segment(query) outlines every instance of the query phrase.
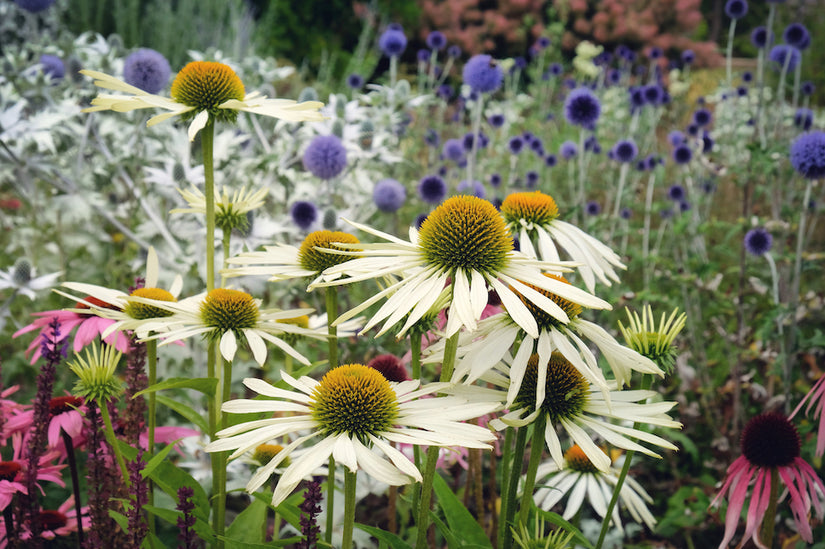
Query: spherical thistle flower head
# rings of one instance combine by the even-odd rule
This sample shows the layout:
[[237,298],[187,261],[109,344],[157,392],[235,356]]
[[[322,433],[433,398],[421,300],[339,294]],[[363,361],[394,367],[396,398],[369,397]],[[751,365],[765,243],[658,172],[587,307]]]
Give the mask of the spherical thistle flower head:
[[678,130],[673,130],[668,133],[667,139],[671,146],[674,147],[683,144],[685,141],[685,137],[684,133]]
[[314,203],[307,201],[297,201],[290,207],[290,213],[293,223],[303,230],[307,230],[318,220],[318,210]]
[[[422,480],[421,474],[410,460],[392,445],[397,442],[429,446],[458,446],[489,449],[494,437],[487,428],[462,422],[494,411],[499,405],[491,403],[469,403],[464,399],[448,396],[421,397],[445,390],[448,384],[436,383],[421,388],[418,380],[390,383],[379,371],[360,364],[347,364],[331,370],[320,380],[304,377],[297,380],[282,372],[281,376],[290,390],[277,388],[259,379],[250,378],[243,380],[246,387],[270,399],[235,400],[225,403],[222,408],[227,413],[266,413],[269,419],[241,423],[220,431],[217,439],[207,446],[207,452],[234,450],[229,459],[238,457],[264,443],[294,434],[299,436],[256,471],[245,488],[251,493],[259,489],[288,457],[291,463],[279,477],[272,498],[272,505],[278,506],[305,477],[312,475],[334,454],[337,462],[353,472],[361,470],[378,481],[395,486]],[[290,412],[289,416],[271,417],[272,412]]]
[[416,58],[419,63],[425,64],[429,62],[431,55],[430,50],[424,49],[419,49],[416,53]]
[[398,383],[409,380],[410,378],[401,360],[396,355],[390,354],[384,354],[375,357],[366,365],[380,372],[388,381]]
[[545,166],[550,167],[554,167],[557,163],[557,156],[554,154],[547,154],[544,158],[544,160]]
[[441,50],[446,47],[447,41],[446,37],[441,31],[435,30],[429,33],[426,39],[426,43],[428,47],[434,50]]
[[646,104],[653,105],[658,105],[662,103],[663,95],[664,91],[660,85],[656,84],[651,84],[643,87],[642,92],[643,90],[644,97]]
[[594,201],[588,201],[585,207],[585,211],[587,215],[592,216],[598,216],[601,212],[601,206],[598,202]]
[[686,193],[685,189],[682,185],[678,184],[672,184],[668,189],[668,198],[673,201],[677,202],[686,199]]
[[447,48],[447,53],[449,58],[456,59],[461,56],[462,51],[460,47],[457,45],[452,45]]
[[162,54],[152,49],[142,48],[130,54],[124,61],[123,73],[125,82],[151,94],[156,94],[165,87],[171,75],[171,69],[168,61]]
[[406,200],[406,188],[401,183],[394,179],[388,178],[377,182],[373,190],[373,201],[377,208],[383,212],[390,213],[397,211],[403,205]]
[[759,536],[759,525],[764,520],[774,520],[774,516],[764,515],[771,501],[771,493],[781,492],[781,487],[772,486],[775,477],[786,486],[796,528],[801,538],[809,543],[814,543],[809,517],[814,506],[818,518],[822,520],[825,500],[825,485],[810,465],[800,457],[800,437],[792,422],[782,414],[769,412],[753,417],[746,425],[742,433],[741,443],[742,455],[733,462],[728,469],[725,481],[710,506],[716,507],[724,496],[728,495],[725,531],[720,547],[727,547],[734,536],[748,495],[748,488],[753,482],[753,491],[748,509],[743,540],[752,539],[758,546],[762,546]]
[[565,100],[564,109],[566,120],[571,124],[583,127],[591,127],[595,125],[601,113],[601,105],[598,99],[589,88],[583,87],[579,87],[570,92]]
[[417,188],[419,196],[425,203],[436,205],[441,203],[446,198],[447,192],[447,186],[443,178],[437,175],[428,175],[421,179]]
[[578,147],[576,143],[569,140],[562,143],[559,149],[559,155],[566,160],[569,160],[575,157],[578,153]]
[[684,144],[680,144],[674,148],[671,154],[673,161],[680,165],[684,165],[689,163],[692,159],[693,154],[691,149],[688,145]]
[[693,63],[695,59],[695,52],[689,49],[685,50],[681,53],[681,59],[684,64],[688,65]]
[[348,76],[346,82],[348,87],[354,90],[359,90],[363,87],[364,83],[364,79],[361,75],[353,73]]
[[790,161],[795,170],[804,177],[808,179],[819,179],[825,176],[825,132],[818,131],[801,134],[792,144],[790,150]]
[[786,67],[788,72],[793,71],[801,59],[801,55],[799,49],[789,45],[784,44],[780,44],[772,47],[767,58],[771,61],[775,70],[780,71]]
[[797,48],[801,50],[806,48],[810,43],[810,35],[807,29],[802,23],[795,22],[788,25],[783,32],[783,40],[790,46]]
[[613,159],[621,163],[627,163],[635,159],[638,154],[638,148],[634,140],[630,139],[618,141],[611,150],[613,154]]
[[347,165],[347,154],[346,149],[340,139],[334,135],[319,135],[312,140],[303,155],[303,167],[322,180],[330,180],[342,173]]
[[663,50],[660,47],[654,46],[648,50],[647,55],[649,59],[655,60],[661,58],[663,54]]
[[65,75],[65,66],[62,60],[58,56],[47,54],[42,54],[39,59],[39,62],[42,67],[43,74],[55,81],[59,81],[63,79]]
[[748,11],[748,4],[746,0],[727,0],[724,9],[727,16],[732,19],[736,20],[740,19],[746,15]]
[[478,198],[484,199],[486,196],[486,189],[481,181],[475,180],[471,181],[467,180],[461,180],[456,188],[457,192],[463,194],[468,194]]
[[496,113],[491,115],[487,118],[487,122],[489,123],[491,127],[495,128],[499,128],[503,126],[505,122],[505,116],[500,113]]
[[804,131],[808,131],[812,126],[814,114],[812,110],[807,108],[802,107],[796,110],[794,117],[794,125]]
[[800,90],[803,95],[808,96],[812,96],[816,88],[812,81],[806,81],[801,84]]
[[497,188],[501,185],[502,181],[502,176],[498,173],[492,173],[489,177],[489,182],[492,187]]
[[403,53],[407,45],[407,39],[402,29],[394,28],[387,28],[378,39],[378,46],[382,53],[388,57],[398,57]]
[[768,231],[761,227],[757,227],[748,231],[744,238],[744,246],[749,253],[755,256],[761,256],[769,252],[772,247],[772,236]]
[[508,144],[508,148],[511,154],[517,155],[523,150],[525,142],[523,136],[514,136],[509,139]]
[[756,26],[751,32],[750,36],[750,40],[753,46],[759,49],[765,48],[768,44],[773,42],[773,36],[771,35],[769,40],[769,34],[767,28],[763,26]]
[[746,83],[749,83],[753,81],[753,73],[749,71],[746,71],[742,73],[742,81]]
[[483,54],[479,54],[470,58],[464,66],[462,74],[464,83],[468,85],[472,90],[481,93],[487,93],[495,91],[501,86],[503,79],[503,73],[500,66],[490,55]]
[[621,209],[620,213],[620,217],[625,220],[629,220],[632,216],[632,210],[629,208],[625,207]]
[[74,393],[88,400],[93,400],[103,407],[111,400],[119,396],[122,390],[122,385],[115,375],[115,370],[122,355],[120,351],[111,346],[105,345],[102,352],[97,344],[93,344],[87,347],[83,355],[76,355],[74,360],[70,363],[69,367],[78,377],[74,387]]
[[703,127],[709,124],[712,120],[712,114],[707,108],[701,108],[694,111],[692,118],[694,124],[698,125],[699,127]]
[[16,5],[21,8],[32,13],[38,13],[47,9],[52,6],[55,2],[55,0],[14,0]]
[[536,187],[539,181],[539,173],[533,170],[529,170],[525,175],[525,184],[528,189],[532,189]]

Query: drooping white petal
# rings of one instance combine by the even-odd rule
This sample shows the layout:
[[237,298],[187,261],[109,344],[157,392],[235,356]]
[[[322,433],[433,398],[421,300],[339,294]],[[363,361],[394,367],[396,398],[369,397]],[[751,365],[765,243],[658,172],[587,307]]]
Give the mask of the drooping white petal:
[[188,134],[190,142],[194,140],[197,133],[205,127],[208,121],[209,115],[208,111],[204,110],[196,115],[190,124],[188,130]]
[[234,331],[230,329],[225,332],[221,337],[219,346],[222,355],[227,361],[232,361],[237,350],[237,343]]
[[260,335],[254,329],[244,328],[243,332],[246,338],[248,344],[253,355],[254,360],[260,365],[262,365],[266,359],[267,353],[266,345]]

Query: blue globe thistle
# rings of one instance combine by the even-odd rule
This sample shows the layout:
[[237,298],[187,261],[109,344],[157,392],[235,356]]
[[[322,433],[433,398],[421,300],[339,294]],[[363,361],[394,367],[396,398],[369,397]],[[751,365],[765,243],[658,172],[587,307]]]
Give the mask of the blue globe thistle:
[[669,187],[667,195],[670,200],[677,202],[685,199],[686,195],[685,189],[682,185],[678,184],[674,184]]
[[766,229],[759,227],[749,230],[746,234],[743,241],[746,251],[752,255],[757,256],[762,256],[771,250],[772,246],[772,236]]
[[692,158],[692,151],[690,147],[684,144],[682,144],[674,148],[672,152],[672,159],[678,164],[682,165],[686,164],[690,162]]
[[559,63],[553,63],[548,67],[548,71],[551,76],[560,76],[563,72],[563,68],[561,64]]
[[585,127],[593,127],[599,118],[601,113],[601,105],[597,97],[587,88],[583,87],[579,87],[569,93],[564,103],[565,116],[568,122],[574,125]]
[[397,27],[389,26],[382,34],[379,38],[378,45],[383,54],[389,57],[398,57],[403,53],[407,45],[407,39],[403,31]]
[[795,170],[804,177],[810,179],[818,179],[825,176],[825,132],[819,131],[801,134],[792,144],[790,150],[790,161]]
[[587,151],[596,152],[601,150],[599,143],[597,139],[594,135],[590,135],[585,139],[584,144],[584,150]]
[[632,216],[632,210],[629,208],[625,207],[621,209],[620,213],[620,217],[625,220],[629,220]]
[[465,156],[465,150],[462,141],[454,138],[446,140],[442,148],[442,153],[445,158],[454,162],[460,162]]
[[417,62],[426,64],[430,60],[431,54],[430,50],[424,49],[419,49],[416,54]]
[[160,53],[150,48],[141,48],[130,54],[124,61],[123,73],[125,82],[151,94],[157,94],[165,87],[171,75],[171,70],[168,60]]
[[511,154],[517,155],[523,150],[525,142],[523,137],[519,136],[513,136],[508,142],[508,147]]
[[422,178],[419,183],[417,189],[418,194],[422,201],[426,203],[436,205],[441,203],[447,197],[447,186],[443,178],[437,175],[429,175]]
[[501,86],[503,79],[503,74],[501,68],[490,55],[480,54],[472,57],[465,65],[463,71],[463,81],[474,91],[481,93],[486,93],[495,91]]
[[347,155],[345,147],[339,138],[334,135],[322,135],[314,138],[305,151],[303,157],[303,165],[309,172],[323,180],[329,180],[339,175],[345,168],[347,164]]
[[618,69],[610,69],[607,73],[606,80],[609,85],[616,85],[620,84],[621,80],[622,72]]
[[649,59],[655,60],[661,58],[663,54],[663,50],[660,47],[654,46],[649,49],[649,50],[647,55]]
[[54,81],[58,81],[63,79],[65,75],[65,66],[62,60],[58,56],[47,54],[42,54],[40,57],[39,62],[42,67],[43,74],[49,77]]
[[807,29],[802,23],[795,22],[788,25],[783,32],[783,39],[788,45],[802,50],[806,48],[810,45],[810,34]]
[[658,155],[650,154],[646,159],[647,166],[648,170],[653,170],[658,164],[663,164],[663,160]]
[[438,147],[440,143],[440,138],[436,130],[432,129],[427,129],[424,136],[424,140],[427,145],[431,147]]
[[[468,132],[463,136],[462,140],[463,146],[466,151],[471,151],[475,140],[475,136],[472,132]],[[483,132],[479,132],[478,138],[477,149],[482,149],[486,147],[489,142],[489,138]]]
[[55,3],[55,0],[15,0],[15,4],[19,7],[23,9],[32,13],[37,13],[45,10]]
[[446,177],[448,173],[448,171],[447,167],[442,165],[439,168],[437,171],[438,175],[442,177]]
[[348,87],[354,90],[359,90],[363,87],[364,83],[364,79],[361,75],[353,73],[348,76],[346,80],[346,83]]
[[505,118],[503,114],[498,113],[490,115],[487,119],[487,121],[491,127],[495,128],[499,128],[503,126],[505,122]]
[[539,173],[533,170],[529,170],[525,175],[525,184],[528,189],[533,189],[538,185],[539,179]]
[[429,33],[426,39],[426,43],[428,47],[434,50],[441,50],[446,47],[447,41],[446,36],[441,32],[436,30]]
[[707,153],[711,152],[715,144],[715,140],[711,136],[709,132],[705,131],[702,136],[702,152]]
[[578,151],[578,147],[575,142],[568,140],[561,144],[559,150],[559,154],[563,159],[569,160],[573,158],[577,155]]
[[679,204],[679,208],[680,212],[686,212],[691,210],[692,206],[690,202],[686,200],[682,200],[677,204]]
[[708,125],[712,120],[712,114],[707,108],[701,108],[694,111],[692,119],[693,119],[693,123],[701,127]]
[[543,36],[538,38],[536,44],[537,48],[542,49],[544,49],[550,46],[551,42],[549,38]]
[[628,89],[629,93],[629,98],[631,110],[634,111],[640,109],[646,105],[646,100],[643,87],[632,87]]
[[377,182],[373,190],[373,201],[377,208],[383,212],[390,213],[397,211],[403,205],[406,200],[406,188],[401,183],[394,179],[388,178]]
[[429,214],[423,213],[419,214],[416,218],[415,223],[416,228],[420,230],[421,227],[423,223],[427,218]]
[[465,194],[471,194],[476,197],[482,199],[486,197],[486,190],[484,186],[480,181],[476,180],[471,183],[467,180],[463,180],[458,184],[457,189],[458,193]]
[[815,85],[810,81],[806,81],[801,84],[800,90],[802,94],[806,96],[812,96],[815,90]]
[[452,45],[447,48],[447,53],[448,57],[455,59],[456,59],[461,56],[461,48],[457,45]]
[[529,146],[531,150],[539,156],[543,156],[544,150],[544,146],[542,141],[539,137],[534,137],[530,142]]
[[621,163],[628,163],[635,159],[638,154],[638,148],[633,139],[619,140],[611,150],[613,159]]
[[453,93],[453,88],[448,84],[441,84],[436,91],[436,93],[442,100],[447,101],[452,97]]
[[674,130],[668,133],[667,139],[671,146],[675,147],[685,142],[685,137],[684,133],[678,130]]
[[695,52],[689,49],[685,50],[681,53],[681,59],[684,64],[688,65],[693,63],[695,59]]
[[290,207],[290,215],[296,226],[303,230],[307,230],[318,220],[318,209],[312,202],[306,201],[297,201]]
[[751,32],[750,36],[750,40],[753,46],[760,49],[765,48],[768,44],[773,42],[773,38],[772,33],[770,37],[767,28],[764,26],[756,26]]
[[549,154],[545,156],[544,160],[547,167],[554,167],[557,163],[557,159],[556,155],[552,154]]
[[746,83],[749,83],[753,81],[753,76],[752,72],[748,71],[745,71],[742,75],[742,81]]
[[773,47],[770,51],[768,58],[773,63],[776,70],[781,70],[787,63],[787,69],[789,72],[794,70],[801,59],[800,51],[795,47],[784,44],[780,44]]
[[588,201],[585,208],[587,215],[594,216],[601,214],[601,206],[598,202],[594,201]]
[[527,66],[527,61],[523,56],[519,56],[515,58],[513,68],[511,71],[511,73],[513,69],[524,70]]
[[738,86],[736,92],[737,90],[737,95],[740,97],[746,97],[748,94],[748,88],[745,86]]
[[686,127],[685,132],[690,136],[694,137],[698,136],[700,130],[699,126],[693,123],[691,123]]
[[748,11],[748,4],[746,0],[727,0],[726,4],[724,9],[727,16],[732,19],[736,20],[740,19],[746,15]]
[[502,181],[502,176],[498,173],[492,173],[489,178],[489,182],[492,187],[497,188],[501,185]]

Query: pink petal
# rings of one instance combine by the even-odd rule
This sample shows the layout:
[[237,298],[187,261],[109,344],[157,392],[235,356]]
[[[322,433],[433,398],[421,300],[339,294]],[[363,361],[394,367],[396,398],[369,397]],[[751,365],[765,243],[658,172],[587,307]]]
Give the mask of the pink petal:
[[809,543],[812,543],[813,538],[811,529],[807,514],[810,507],[810,501],[805,505],[807,498],[802,496],[794,483],[794,478],[793,469],[788,466],[779,467],[779,473],[789,492],[790,498],[790,504],[794,517],[794,521],[801,537]]

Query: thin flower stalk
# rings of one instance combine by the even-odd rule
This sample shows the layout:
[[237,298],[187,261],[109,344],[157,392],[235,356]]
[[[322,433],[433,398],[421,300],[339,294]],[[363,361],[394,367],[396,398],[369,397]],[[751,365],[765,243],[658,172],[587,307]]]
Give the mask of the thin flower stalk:
[[[338,315],[337,292],[335,287],[328,287],[325,294],[326,300],[326,308],[328,331],[329,336],[328,345],[328,355],[329,369],[331,370],[338,366],[338,355],[337,328],[334,323]],[[329,474],[327,480],[327,504],[325,538],[327,543],[331,543],[334,520],[335,476],[336,463],[334,457],[330,456],[328,463],[328,468]]]
[[508,533],[515,517],[518,486],[521,476],[526,446],[528,426],[521,426],[516,432],[516,439],[511,461],[506,491],[501,492],[506,496],[503,500],[499,525],[499,542],[498,546],[507,549],[512,548],[512,540]]
[[[72,483],[72,489],[74,497],[75,512],[77,517],[81,517],[81,510],[80,487],[78,471],[72,438],[65,430],[61,428],[61,437],[65,447]],[[84,541],[84,535],[82,521],[78,520],[78,528],[77,535],[78,547],[82,546]]]
[[533,434],[531,444],[531,450],[529,463],[523,486],[523,491],[518,520],[519,524],[527,524],[530,510],[533,505],[533,491],[535,484],[537,470],[541,461],[544,445],[544,434],[547,418],[547,414],[539,414],[533,425]]
[[351,471],[345,468],[345,509],[343,529],[342,549],[350,549],[353,547],[352,540],[356,502],[356,486],[357,472]]

